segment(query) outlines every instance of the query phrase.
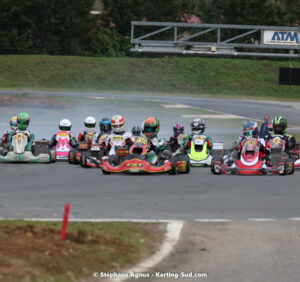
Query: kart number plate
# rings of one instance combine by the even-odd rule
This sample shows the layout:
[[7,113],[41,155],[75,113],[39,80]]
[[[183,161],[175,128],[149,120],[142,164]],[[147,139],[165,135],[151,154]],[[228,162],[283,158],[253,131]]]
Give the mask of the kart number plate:
[[141,137],[137,138],[137,139],[135,143],[141,143],[147,145],[148,144],[148,140],[146,138]]
[[112,141],[119,142],[124,140],[124,137],[122,136],[113,136],[112,139]]

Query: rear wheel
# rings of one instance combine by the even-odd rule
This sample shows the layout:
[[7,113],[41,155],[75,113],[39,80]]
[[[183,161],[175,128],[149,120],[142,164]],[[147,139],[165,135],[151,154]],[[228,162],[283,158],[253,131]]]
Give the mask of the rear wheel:
[[74,150],[70,150],[68,156],[68,161],[71,165],[72,164],[74,163],[75,155],[75,151]]
[[80,156],[80,166],[82,167],[86,167],[86,160],[87,158],[85,153],[82,153]]
[[169,172],[170,175],[176,175],[177,171],[177,160],[176,158],[172,158],[171,160],[171,164],[172,168]]

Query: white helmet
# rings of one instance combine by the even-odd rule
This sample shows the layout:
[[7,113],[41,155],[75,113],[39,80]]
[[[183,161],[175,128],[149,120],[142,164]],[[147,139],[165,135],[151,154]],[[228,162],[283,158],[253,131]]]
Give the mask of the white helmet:
[[96,119],[93,117],[88,117],[84,120],[84,124],[86,128],[87,129],[94,129],[96,126]]
[[70,131],[72,126],[72,124],[70,120],[66,119],[62,119],[59,123],[59,129],[63,131]]
[[112,131],[115,133],[117,133],[124,132],[125,128],[125,123],[124,118],[120,115],[116,115],[112,117],[111,122]]

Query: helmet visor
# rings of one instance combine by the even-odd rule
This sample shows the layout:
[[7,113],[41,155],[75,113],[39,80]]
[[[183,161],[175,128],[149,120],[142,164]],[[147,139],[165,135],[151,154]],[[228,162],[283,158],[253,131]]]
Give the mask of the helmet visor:
[[85,124],[86,128],[95,128],[95,124],[92,124],[88,123],[90,124]]
[[60,128],[59,126],[60,130],[65,131],[70,131],[70,127],[68,126],[60,126]]
[[244,136],[254,136],[254,131],[252,130],[248,131],[246,131],[244,132]]
[[145,133],[152,133],[156,131],[156,128],[154,127],[145,127],[144,130]]

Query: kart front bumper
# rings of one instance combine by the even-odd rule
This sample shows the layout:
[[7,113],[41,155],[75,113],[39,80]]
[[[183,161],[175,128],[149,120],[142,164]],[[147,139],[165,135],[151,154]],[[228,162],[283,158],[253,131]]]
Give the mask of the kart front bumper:
[[26,151],[21,154],[17,154],[11,151],[12,152],[8,152],[5,156],[0,156],[0,162],[7,163],[30,163],[28,162],[37,163],[49,163],[50,161],[50,155],[48,154],[41,154],[37,156],[35,156],[30,152],[28,152]]

